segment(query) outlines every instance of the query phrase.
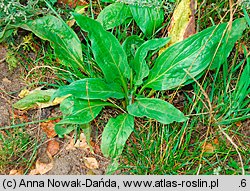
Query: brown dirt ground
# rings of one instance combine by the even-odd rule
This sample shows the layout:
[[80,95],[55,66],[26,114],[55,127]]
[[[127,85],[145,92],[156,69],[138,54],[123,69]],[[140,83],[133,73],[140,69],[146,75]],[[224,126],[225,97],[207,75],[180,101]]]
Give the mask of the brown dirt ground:
[[20,87],[22,87],[25,85],[21,83],[19,79],[20,77],[20,70],[18,67],[15,72],[10,72],[6,63],[3,61],[5,57],[6,52],[5,48],[1,45],[0,46],[0,60],[2,61],[0,64],[0,111],[0,125],[3,126],[10,125],[10,114],[12,101],[15,96],[16,95],[11,95],[10,92],[14,92],[14,94],[19,91],[20,91]]
[[[31,167],[31,169],[35,167],[35,162],[38,160],[44,163],[48,163],[51,162],[46,153],[47,143],[48,141],[53,139],[58,141],[60,144],[60,149],[58,153],[53,157],[53,168],[46,174],[55,175],[73,175],[96,174],[104,174],[108,164],[109,160],[103,157],[100,150],[99,144],[101,143],[98,139],[100,131],[95,135],[98,138],[92,142],[94,152],[90,152],[90,150],[85,150],[80,148],[76,148],[72,150],[65,150],[66,147],[69,142],[69,138],[61,139],[57,137],[52,138],[48,138],[41,128],[41,124],[40,123],[36,124],[26,125],[27,132],[31,138],[29,139],[37,139],[40,145],[36,154],[36,157]],[[7,127],[13,124],[12,115],[26,116],[26,121],[22,122],[28,122],[38,120],[45,119],[49,117],[55,117],[58,113],[59,108],[45,108],[41,110],[30,110],[26,112],[22,112],[13,110],[12,105],[18,98],[18,94],[23,87],[27,86],[22,82],[21,75],[23,71],[20,65],[12,72],[9,71],[7,63],[5,61],[6,50],[4,46],[0,44],[0,105],[0,128]],[[99,165],[99,168],[92,170],[88,169],[84,164],[84,157],[95,157]],[[27,170],[22,166],[13,164],[11,165],[6,165],[4,169],[0,169],[0,174],[9,174],[10,170],[17,169],[23,171]],[[28,159],[32,154],[32,148],[31,151],[25,155]],[[16,159],[13,158],[13,161],[9,161],[15,163]],[[19,124],[20,122],[17,121],[13,123]],[[4,129],[0,133],[4,133]],[[0,150],[1,148],[1,140],[0,142]],[[27,173],[29,174],[30,168]]]

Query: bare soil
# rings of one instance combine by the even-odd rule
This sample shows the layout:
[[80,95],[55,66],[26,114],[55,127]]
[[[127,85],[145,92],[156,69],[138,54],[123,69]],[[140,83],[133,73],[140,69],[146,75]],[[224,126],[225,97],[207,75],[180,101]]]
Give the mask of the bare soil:
[[11,105],[15,99],[16,95],[16,94],[25,85],[21,83],[20,78],[20,68],[16,68],[14,72],[10,71],[6,62],[4,62],[6,51],[5,47],[2,45],[0,45],[0,61],[1,59],[0,66],[0,126],[3,126],[10,125],[10,120],[12,109]]

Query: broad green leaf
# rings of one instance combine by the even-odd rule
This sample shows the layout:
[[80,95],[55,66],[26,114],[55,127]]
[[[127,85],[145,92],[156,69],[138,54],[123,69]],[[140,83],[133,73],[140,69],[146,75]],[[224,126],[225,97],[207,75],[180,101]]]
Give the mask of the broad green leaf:
[[86,79],[79,80],[74,82],[69,85],[63,86],[58,89],[55,93],[52,98],[53,99],[57,97],[62,97],[68,95],[72,95],[76,98],[87,99],[101,99],[105,100],[109,98],[115,98],[120,99],[124,97],[124,95],[120,86],[114,83],[110,84],[107,84],[104,80],[97,78],[84,78]]
[[108,30],[120,25],[125,22],[125,20],[131,17],[132,17],[131,11],[130,10],[128,6],[122,3],[114,3],[110,5],[105,7],[100,13],[97,18],[97,22],[98,20],[102,25],[104,29]]
[[8,24],[4,27],[3,31],[0,32],[0,43],[1,43],[6,40],[9,36],[11,36],[14,31],[16,27],[17,26],[13,25]]
[[115,118],[111,118],[108,122],[102,134],[102,136],[101,149],[104,156],[107,157],[115,158],[121,154],[123,150],[125,144],[128,138],[132,132],[134,128],[134,117],[128,114],[122,114]]
[[86,138],[86,140],[88,144],[90,147],[91,151],[93,151],[93,149],[91,145],[91,129],[92,131],[91,124],[89,123],[85,124],[84,124],[80,126]]
[[144,82],[142,80],[149,75],[149,68],[147,64],[145,59],[147,55],[150,50],[155,50],[165,45],[169,42],[170,38],[162,38],[160,39],[155,39],[149,40],[142,44],[137,50],[135,54],[134,60],[132,62],[131,67],[135,70],[136,74],[134,78],[134,81],[135,85],[140,85]]
[[153,98],[138,98],[135,102],[127,107],[128,111],[129,114],[137,117],[141,117],[145,116],[149,118],[154,119],[164,124],[169,124],[175,121],[178,122],[183,122],[187,120],[187,119],[182,112],[174,107],[174,106],[167,102],[159,99]]
[[110,106],[111,104],[107,102],[97,101],[99,100],[92,101],[75,98],[71,96],[63,101],[60,106],[60,110],[61,110],[64,116],[64,118],[57,124],[85,124],[93,120],[100,112],[104,106]]
[[57,90],[53,89],[49,89],[47,90],[34,90],[29,93],[24,97],[14,104],[13,105],[14,108],[21,110],[27,110],[31,108],[38,107],[42,108],[52,106],[57,104],[52,104],[54,103],[50,101],[51,97],[55,92]]
[[132,13],[134,19],[137,24],[142,31],[147,37],[151,37],[156,31],[156,30],[160,28],[164,20],[164,10],[158,7],[142,7],[135,5],[130,5],[130,9]]
[[[84,14],[86,12],[86,8],[87,8],[91,5],[88,4],[86,5],[80,5],[76,6],[74,12],[81,14]],[[67,22],[66,22],[69,27],[71,28],[75,23],[76,22],[75,19],[74,20],[72,15]]]
[[63,64],[67,66],[71,66],[74,68],[78,68],[84,70],[82,52],[81,43],[75,32],[65,23],[61,20],[57,18],[54,16],[46,16],[23,24],[17,25],[20,27],[26,30],[28,30],[32,32],[40,38],[44,40],[48,40],[53,48],[57,57],[61,60]]
[[132,36],[127,37],[124,42],[123,41],[122,47],[124,50],[127,56],[127,58],[130,64],[130,62],[133,58],[134,60],[135,53],[138,47],[140,47],[144,42],[144,40],[140,38],[140,37],[136,35],[132,35]]
[[112,34],[104,30],[99,22],[79,14],[73,13],[73,15],[77,23],[81,28],[83,30],[89,32],[89,37],[91,41],[93,54],[98,65],[102,70],[104,74],[105,78],[107,82],[111,82],[118,81],[124,84],[126,83],[125,77],[129,78],[130,74],[130,69],[126,57],[125,53],[118,41]]
[[115,173],[119,166],[118,160],[119,159],[115,158],[113,159],[112,159],[106,170],[105,175],[111,175]]
[[56,0],[49,0],[49,2],[53,5],[58,1]]
[[61,138],[65,137],[64,136],[64,135],[69,134],[69,133],[77,128],[76,125],[70,124],[69,125],[63,124],[59,124],[57,123],[54,128],[55,131],[57,135]]
[[210,69],[214,69],[218,67],[225,62],[226,62],[227,58],[232,50],[236,42],[236,41],[240,39],[243,33],[247,26],[246,27],[246,22],[243,21],[243,18],[242,20],[238,20],[234,21],[231,29],[227,28],[226,31],[225,35],[222,40],[221,45],[216,55],[210,68]]
[[[184,84],[187,81],[197,76],[205,70],[213,60],[213,58],[216,53],[217,47],[220,46],[220,42],[223,35],[224,31],[227,27],[227,23],[224,23],[217,26],[211,27],[184,40],[171,46],[158,57],[154,65],[149,74],[148,79],[145,83],[144,87],[152,88],[155,90],[167,90],[172,89]],[[245,27],[245,23],[244,19],[237,19],[233,24],[241,24]],[[242,33],[243,27],[242,27],[239,32],[238,28],[235,32]],[[220,60],[217,61],[221,62]]]

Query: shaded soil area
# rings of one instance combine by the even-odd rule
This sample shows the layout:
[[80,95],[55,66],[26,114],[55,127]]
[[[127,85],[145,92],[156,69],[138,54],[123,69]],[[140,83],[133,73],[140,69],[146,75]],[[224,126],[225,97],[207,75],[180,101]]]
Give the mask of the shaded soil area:
[[12,109],[11,105],[15,99],[16,95],[25,84],[23,84],[20,80],[20,68],[16,68],[14,72],[10,72],[7,64],[4,60],[6,55],[6,50],[4,46],[0,45],[0,61],[1,59],[0,68],[0,118],[0,126],[3,126],[10,125],[10,119],[12,111]]

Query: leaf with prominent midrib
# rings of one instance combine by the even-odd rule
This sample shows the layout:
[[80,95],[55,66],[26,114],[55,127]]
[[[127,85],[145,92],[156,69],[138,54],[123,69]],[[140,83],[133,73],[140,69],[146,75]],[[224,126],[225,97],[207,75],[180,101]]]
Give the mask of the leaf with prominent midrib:
[[14,25],[7,24],[3,29],[4,30],[0,31],[0,43],[1,43],[6,40],[9,36],[11,36],[14,31],[14,29],[17,27]]
[[64,65],[69,66],[76,68],[84,69],[83,62],[81,43],[75,32],[65,23],[61,20],[53,16],[46,16],[32,21],[26,22],[28,23],[18,25],[18,27],[20,27],[26,30],[28,30],[32,32],[40,38],[44,40],[48,40],[53,48],[57,57],[61,60]]
[[98,100],[92,101],[75,98],[71,96],[63,101],[60,106],[60,109],[64,116],[63,119],[57,124],[84,124],[88,123],[94,119],[100,112],[104,106],[108,106],[113,105],[107,102],[99,101]]
[[54,129],[56,133],[59,137],[60,138],[64,138],[64,135],[69,134],[69,133],[77,128],[76,125],[72,124],[67,124],[69,125],[63,124],[59,124],[57,123],[54,128]]
[[132,13],[134,19],[136,23],[142,31],[147,37],[151,37],[162,24],[164,20],[164,10],[158,7],[143,7],[136,5],[130,5],[130,9]]
[[[224,32],[227,27],[227,23],[224,23],[217,26],[211,27],[184,40],[171,46],[158,57],[154,65],[149,74],[148,79],[145,83],[144,87],[152,88],[155,90],[167,90],[172,89],[184,84],[187,81],[197,76],[206,69],[213,60],[213,58],[219,45]],[[232,23],[234,25],[246,25],[244,19],[238,19]],[[235,28],[233,26],[232,30],[236,33],[242,33],[245,27]],[[222,62],[219,59],[218,62]]]
[[53,102],[50,101],[51,97],[55,92],[57,90],[53,89],[44,90],[37,89],[32,91],[27,95],[14,104],[13,105],[14,108],[21,110],[27,110],[31,108],[37,107],[41,108],[53,106],[54,105]]
[[103,79],[97,78],[84,78],[86,79],[79,80],[74,82],[69,85],[60,87],[54,94],[51,99],[53,99],[57,97],[62,97],[70,94],[77,98],[86,99],[101,99],[105,100],[109,98],[115,98],[120,99],[124,97],[124,95],[120,86],[114,83],[110,84],[107,84]]
[[110,5],[105,7],[100,13],[97,18],[97,22],[98,20],[106,30],[111,29],[122,24],[124,21],[132,16],[131,12],[128,6],[122,3],[114,3]]
[[129,114],[137,117],[141,117],[145,116],[149,118],[154,119],[164,124],[168,124],[174,122],[174,121],[179,122],[183,122],[187,120],[187,119],[182,112],[174,107],[174,106],[167,102],[159,99],[153,98],[137,98],[135,102],[127,107],[128,112]]
[[115,118],[111,118],[108,122],[102,134],[101,150],[102,150],[103,155],[107,157],[115,158],[121,154],[123,150],[125,144],[128,138],[132,132],[134,128],[134,117],[128,114],[122,114]]
[[93,54],[98,65],[104,73],[105,78],[107,82],[112,82],[116,81],[124,83],[126,81],[125,77],[128,78],[130,77],[130,70],[125,53],[117,39],[110,33],[104,30],[99,22],[82,15],[76,13],[72,13],[77,23],[81,28],[83,30],[89,33],[89,37],[91,41]]
[[135,54],[134,60],[132,60],[131,67],[135,70],[136,74],[134,78],[134,81],[135,85],[140,85],[144,82],[142,80],[149,75],[149,68],[145,60],[145,59],[147,55],[150,50],[155,50],[165,45],[166,45],[167,42],[169,42],[170,38],[162,38],[160,39],[155,39],[149,40],[142,44],[137,50]]

